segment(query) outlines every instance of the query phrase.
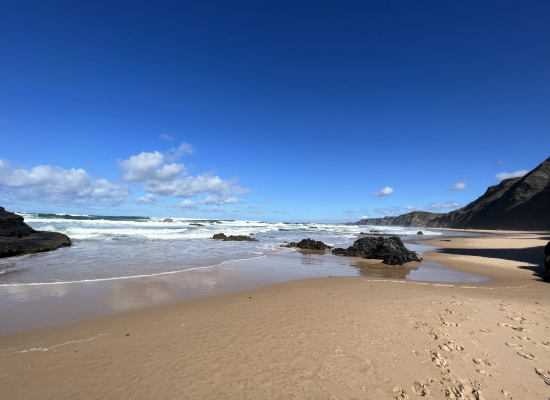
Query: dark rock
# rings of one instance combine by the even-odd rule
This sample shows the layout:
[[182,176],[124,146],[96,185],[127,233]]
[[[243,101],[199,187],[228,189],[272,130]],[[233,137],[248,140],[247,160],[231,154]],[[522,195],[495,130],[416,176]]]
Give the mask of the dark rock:
[[354,257],[358,257],[370,259],[382,259],[384,264],[391,265],[400,265],[412,261],[421,261],[418,257],[416,253],[407,249],[399,237],[393,236],[391,237],[366,237],[356,240],[352,246],[347,249],[339,248],[332,250],[332,254]]
[[279,231],[290,231],[290,229],[287,229],[279,228]]
[[418,231],[417,234],[418,235],[423,235],[423,232],[422,231]]
[[162,222],[173,222],[173,219],[169,218],[165,218]]
[[5,257],[53,250],[62,247],[72,245],[70,240],[66,235],[56,232],[50,232],[36,231],[27,225],[22,217],[14,213],[6,212],[3,207],[0,207],[0,258]]
[[191,223],[188,225],[193,226],[204,226],[206,225],[195,223]]
[[296,247],[301,249],[318,250],[324,251],[328,248],[332,248],[321,241],[316,241],[312,239],[308,238],[304,239],[297,243],[296,242],[292,242],[287,245],[283,246],[284,247]]
[[213,239],[221,239],[224,241],[258,241],[258,239],[252,238],[248,236],[242,235],[232,236],[234,235],[228,236],[227,236],[223,233],[213,234]]
[[315,226],[311,226],[308,228],[313,229],[317,229],[319,228]]

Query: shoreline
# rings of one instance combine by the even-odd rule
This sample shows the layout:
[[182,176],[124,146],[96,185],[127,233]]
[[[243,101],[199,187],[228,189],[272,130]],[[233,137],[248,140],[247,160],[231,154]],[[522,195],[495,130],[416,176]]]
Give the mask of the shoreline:
[[325,277],[277,283],[255,289],[215,295],[14,334],[0,336],[0,383],[9,398],[148,398],[152,396],[170,398],[389,398],[404,398],[424,393],[435,399],[470,398],[543,398],[549,393],[545,375],[550,368],[550,291],[538,274],[543,270],[542,249],[550,234],[532,234],[522,232],[483,237],[459,238],[436,244],[440,249],[429,252],[424,259],[441,262],[448,268],[464,271],[480,271],[494,279],[488,282],[469,284],[449,284],[359,276],[351,277]]

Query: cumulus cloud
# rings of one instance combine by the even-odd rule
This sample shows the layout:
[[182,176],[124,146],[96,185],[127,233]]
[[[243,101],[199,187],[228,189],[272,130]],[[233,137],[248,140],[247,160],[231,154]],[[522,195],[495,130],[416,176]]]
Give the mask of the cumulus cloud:
[[360,218],[363,219],[368,219],[368,216],[366,215],[364,215]]
[[156,196],[152,194],[146,194],[146,196],[142,197],[140,197],[134,201],[135,204],[144,205],[144,204],[149,205],[154,205],[158,204],[162,202],[162,200]]
[[433,211],[437,211],[445,209],[459,208],[460,206],[457,202],[453,201],[447,201],[447,202],[443,204],[433,203],[428,204],[424,209],[426,210]]
[[122,203],[127,196],[131,194],[130,187],[112,182],[105,179],[95,179],[91,177],[82,169],[65,169],[55,166],[40,165],[29,170],[25,168],[13,169],[7,160],[0,159],[0,192],[4,197],[25,201],[37,201],[56,204],[79,203],[84,204],[113,205]]
[[467,181],[463,180],[459,181],[454,185],[453,186],[448,188],[448,190],[453,191],[457,191],[465,189],[467,186]]
[[384,208],[378,208],[374,210],[375,212],[376,213],[380,215],[387,215],[394,214],[396,215],[400,213],[401,209],[401,207],[388,207]]
[[[187,198],[207,194],[206,199],[200,204],[209,205],[237,204],[245,201],[233,196],[250,193],[249,189],[239,187],[237,178],[225,180],[210,173],[206,173],[194,177],[190,175],[184,164],[175,162],[184,154],[193,152],[193,147],[183,141],[178,148],[173,148],[166,154],[157,151],[153,152],[143,152],[126,160],[119,161],[118,166],[125,171],[123,179],[130,182],[140,183],[145,191],[152,194],[170,197]],[[168,159],[175,161],[169,163]]]
[[374,197],[379,197],[386,196],[392,194],[394,190],[393,189],[389,187],[386,187],[373,194]]
[[499,174],[495,175],[495,179],[499,181],[506,179],[518,177],[522,177],[528,173],[530,171],[524,170],[521,170],[511,173],[504,172]]
[[186,199],[179,203],[173,204],[171,207],[182,209],[186,210],[191,209],[195,210],[199,208],[199,205],[195,202],[192,201],[188,199]]

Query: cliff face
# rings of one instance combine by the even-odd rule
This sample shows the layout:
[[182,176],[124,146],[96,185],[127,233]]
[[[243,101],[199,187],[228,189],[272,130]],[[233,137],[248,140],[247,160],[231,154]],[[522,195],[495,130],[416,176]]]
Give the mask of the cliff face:
[[463,208],[444,214],[437,214],[425,212],[413,212],[395,217],[384,217],[385,224],[375,223],[380,219],[367,219],[354,223],[360,225],[385,225],[421,227],[437,227],[464,229],[464,228],[483,229],[524,230],[550,230],[550,157],[522,178],[513,178],[504,180],[497,185],[489,187],[483,195]]
[[69,238],[63,234],[55,232],[42,232],[36,231],[24,223],[24,218],[14,213],[6,212],[4,208],[0,206],[0,258],[12,256],[53,250],[65,246],[70,246],[71,242]]

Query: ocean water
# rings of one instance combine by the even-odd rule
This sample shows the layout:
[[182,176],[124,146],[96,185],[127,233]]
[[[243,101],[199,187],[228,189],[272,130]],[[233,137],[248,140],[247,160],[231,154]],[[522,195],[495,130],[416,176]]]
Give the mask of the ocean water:
[[[188,270],[209,269],[231,264],[236,260],[247,260],[296,250],[280,247],[285,242],[298,241],[305,238],[320,240],[332,246],[346,246],[362,232],[367,232],[372,228],[384,233],[404,235],[416,235],[418,228],[351,226],[340,224],[292,223],[231,220],[214,220],[174,218],[172,223],[163,222],[164,218],[150,217],[123,217],[53,214],[19,213],[31,227],[37,230],[61,232],[69,236],[74,244],[70,247],[63,248],[50,252],[0,259],[0,285],[18,285],[55,284],[65,282],[83,282],[124,279],[136,277],[166,275]],[[214,233],[224,233],[228,235],[248,235],[257,238],[258,242],[225,242],[211,239]],[[422,229],[425,235],[439,235],[442,233]]]

